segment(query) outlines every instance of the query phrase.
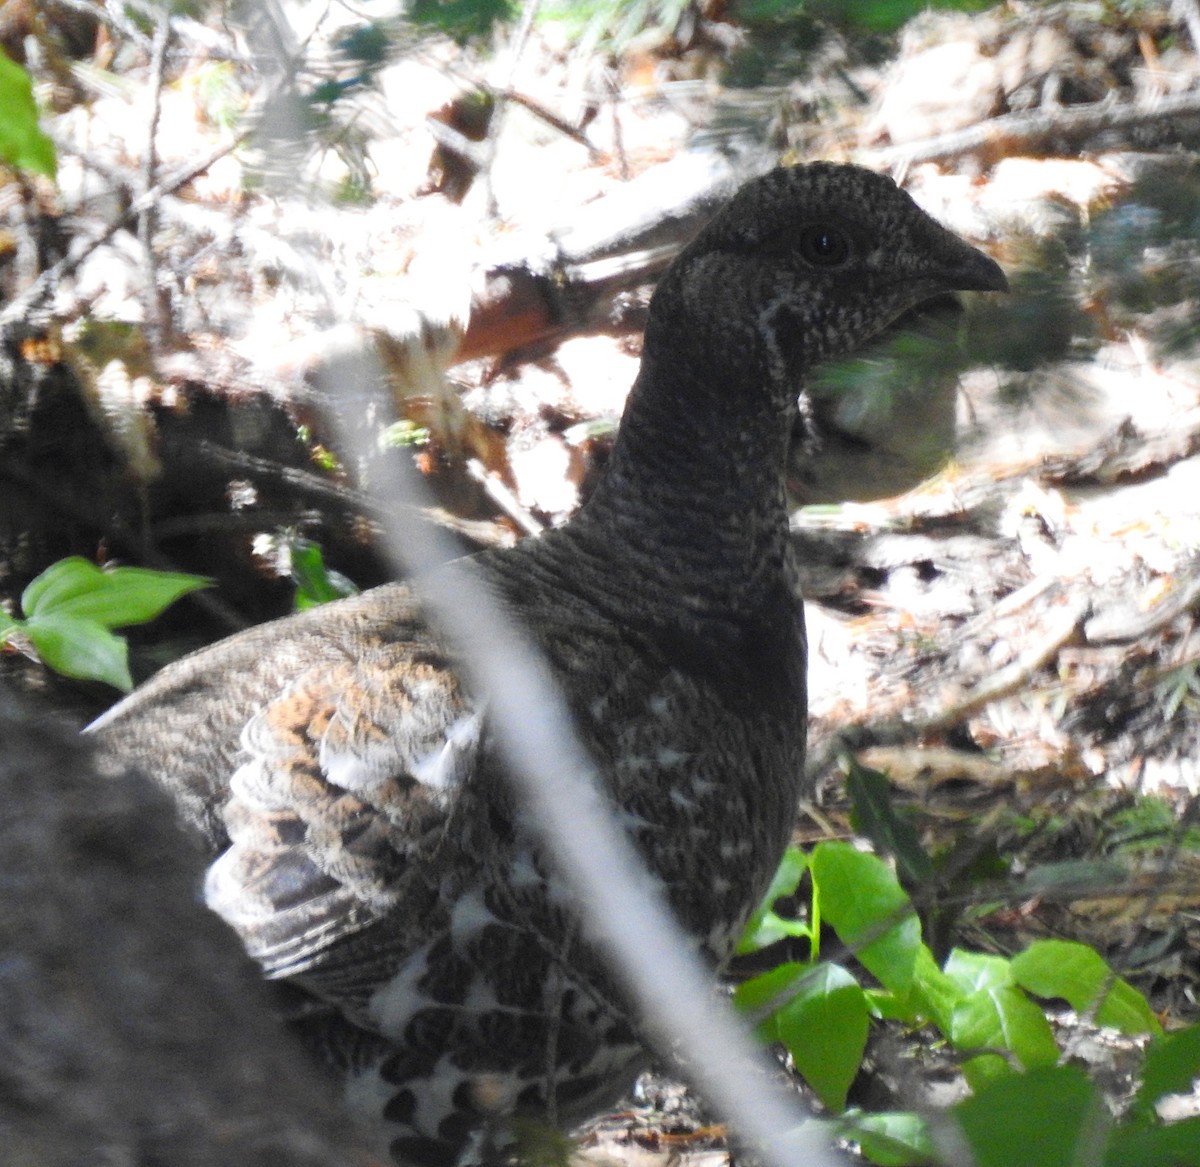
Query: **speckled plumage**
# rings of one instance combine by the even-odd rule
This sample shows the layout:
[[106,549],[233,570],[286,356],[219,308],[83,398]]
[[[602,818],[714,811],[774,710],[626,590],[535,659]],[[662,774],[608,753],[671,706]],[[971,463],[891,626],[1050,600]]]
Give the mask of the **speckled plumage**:
[[[476,1152],[506,1114],[525,1111],[564,1123],[618,1097],[645,1057],[632,1019],[594,952],[584,944],[570,895],[549,871],[489,749],[486,717],[458,681],[453,656],[425,624],[408,589],[392,585],[236,636],[166,669],[97,724],[101,747],[159,776],[214,851],[205,894],[270,976],[288,979],[303,1005],[297,1027],[345,1080],[352,1101],[381,1117],[398,1160],[433,1166]],[[748,184],[669,268],[652,301],[643,359],[605,480],[569,525],[509,550],[479,554],[473,566],[545,652],[601,770],[614,806],[698,947],[719,966],[770,878],[788,837],[802,780],[806,713],[803,615],[793,585],[783,485],[784,455],[799,382],[815,360],[853,349],[913,305],[952,289],[1002,290],[1001,269],[929,219],[887,179],[853,167],[819,164],[775,171]]]

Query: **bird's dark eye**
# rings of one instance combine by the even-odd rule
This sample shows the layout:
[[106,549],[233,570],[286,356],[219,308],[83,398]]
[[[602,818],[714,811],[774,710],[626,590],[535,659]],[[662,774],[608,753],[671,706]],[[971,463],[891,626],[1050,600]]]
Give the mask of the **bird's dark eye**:
[[839,266],[847,261],[851,253],[851,243],[845,232],[836,227],[821,225],[813,225],[803,229],[800,236],[799,247],[802,258],[815,266],[830,267]]

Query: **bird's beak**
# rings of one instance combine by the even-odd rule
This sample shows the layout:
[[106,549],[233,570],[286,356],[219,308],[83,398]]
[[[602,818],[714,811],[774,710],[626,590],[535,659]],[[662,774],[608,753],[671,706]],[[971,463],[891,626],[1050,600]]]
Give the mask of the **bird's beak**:
[[1009,288],[1008,280],[1003,270],[994,260],[976,249],[964,246],[962,252],[956,256],[954,262],[943,267],[939,273],[949,289],[955,291],[974,291],[1007,292]]

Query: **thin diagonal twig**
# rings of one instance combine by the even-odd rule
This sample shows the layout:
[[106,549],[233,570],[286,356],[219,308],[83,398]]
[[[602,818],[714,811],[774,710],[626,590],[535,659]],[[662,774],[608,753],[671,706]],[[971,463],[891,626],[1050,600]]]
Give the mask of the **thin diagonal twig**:
[[0,314],[0,330],[4,330],[25,319],[54,293],[60,282],[74,273],[83,262],[121,230],[137,219],[144,210],[206,172],[211,166],[237,149],[250,137],[251,131],[246,130],[196,163],[184,167],[165,178],[138,198],[98,234],[90,238],[77,237],[67,254],[44,272],[24,291],[12,299]]
[[[162,88],[167,52],[172,33],[169,9],[163,8],[157,16],[150,66],[150,114],[142,173],[142,190],[145,195],[154,188],[158,169],[157,133],[162,111]],[[153,248],[158,218],[156,200],[145,206],[138,216],[137,229],[142,252],[142,260],[145,283],[143,305],[152,347],[159,348],[165,336],[168,317],[159,294],[157,264]]]

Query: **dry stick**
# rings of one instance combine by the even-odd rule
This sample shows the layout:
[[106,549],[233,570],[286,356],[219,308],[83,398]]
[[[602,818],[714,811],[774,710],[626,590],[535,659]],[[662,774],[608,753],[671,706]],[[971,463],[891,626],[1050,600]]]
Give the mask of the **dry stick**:
[[492,175],[492,171],[500,132],[506,115],[507,95],[512,89],[520,59],[526,46],[541,0],[523,0],[520,17],[515,32],[509,45],[509,58],[502,83],[490,87],[498,100],[483,143],[486,161],[482,174],[487,190],[487,211],[490,218],[497,218],[499,211]]
[[1080,138],[1101,130],[1125,129],[1184,114],[1200,114],[1200,89],[1155,99],[1146,103],[1122,103],[1106,100],[1084,106],[1008,114],[988,120],[977,125],[917,142],[856,152],[856,160],[869,166],[888,167],[943,160],[977,152],[991,145],[1004,145],[1010,153],[1016,148],[1036,146],[1056,137]]
[[988,705],[1017,691],[1037,672],[1052,660],[1063,646],[1074,637],[1090,609],[1090,600],[1077,599],[1066,604],[1066,610],[1044,630],[1042,642],[985,680],[965,699],[916,725],[922,735],[942,733],[969,719]]
[[0,314],[0,332],[26,319],[31,312],[53,293],[59,282],[70,275],[90,256],[150,206],[207,171],[214,164],[231,153],[247,140],[252,131],[244,131],[194,165],[184,167],[140,196],[99,234],[90,239],[76,238],[66,256],[44,271],[24,292],[13,298]]
[[340,507],[376,517],[387,509],[367,493],[344,485],[311,471],[285,465],[272,458],[267,458],[224,446],[207,439],[200,439],[195,446],[198,458],[244,473],[250,473],[271,482],[282,484],[299,494],[320,501],[332,502]]
[[[348,486],[311,471],[284,465],[277,461],[201,439],[194,446],[198,458],[280,485],[303,497],[331,504],[346,512],[362,516],[377,527],[393,505],[404,505],[400,502],[381,503],[375,494]],[[454,515],[441,506],[433,505],[421,509],[418,518],[436,524],[481,547],[511,545],[508,532],[489,520],[473,520]],[[153,534],[160,538],[183,528],[176,521],[156,523]],[[259,525],[267,524],[264,518]]]
[[[618,973],[660,1049],[678,1048],[702,1093],[734,1123],[742,1136],[759,1144],[768,1167],[836,1167],[825,1135],[770,1078],[771,1061],[751,1044],[746,1028],[715,995],[711,976],[694,954],[694,944],[680,929],[628,837],[615,826],[593,763],[579,742],[561,692],[523,630],[514,626],[468,561],[442,567],[453,554],[440,531],[416,520],[412,503],[388,509],[385,545],[395,561],[408,569],[414,587],[448,638],[460,648],[473,689],[486,701],[491,729],[510,774],[547,847],[585,908],[585,928]],[[328,361],[319,375],[331,401],[340,396],[342,411],[383,407],[383,395],[371,390],[384,382],[375,354],[357,346]],[[422,488],[414,473],[397,459],[378,467],[376,484],[383,498],[413,500]],[[342,437],[356,458],[367,453],[368,438],[346,425]],[[428,577],[439,566],[435,585]]]
[[[143,195],[153,189],[158,169],[157,133],[161,118],[163,81],[167,50],[172,34],[169,10],[164,8],[158,15],[150,64],[151,106],[142,176]],[[139,214],[137,232],[142,251],[143,269],[145,281],[144,308],[152,348],[158,348],[165,338],[168,318],[159,296],[157,264],[154,253],[154,240],[158,218],[156,202],[151,202]]]
[[467,463],[466,468],[470,477],[481,485],[488,497],[528,535],[537,537],[544,529],[544,525],[538,522],[528,510],[523,507],[512,490],[495,473],[490,473],[478,458],[470,458]]
[[611,104],[611,115],[614,149],[620,164],[620,180],[627,183],[631,178],[631,172],[628,153],[625,148],[623,126],[621,114],[622,94],[622,86],[618,73],[613,69],[605,69],[605,85]]
[[583,131],[574,126],[539,102],[520,91],[510,88],[498,92],[497,96],[520,106],[549,127],[585,148],[593,162],[604,162],[608,160],[608,154],[591,142]]
[[857,723],[839,731],[820,753],[810,760],[806,768],[810,782],[818,780],[840,755],[874,746],[904,744],[929,735],[942,734],[969,719],[988,705],[1018,691],[1038,671],[1053,659],[1062,647],[1075,636],[1090,610],[1090,600],[1077,599],[1068,604],[1061,616],[1050,624],[1036,646],[981,682],[968,697],[928,717],[910,721],[892,720],[875,723]]
[[[1131,643],[1159,632],[1179,617],[1200,604],[1200,573],[1175,584],[1165,598],[1160,600],[1147,610],[1127,603],[1103,610],[1087,621],[1084,631],[1089,644],[1110,644]],[[1200,569],[1194,560],[1189,567],[1194,573]]]

